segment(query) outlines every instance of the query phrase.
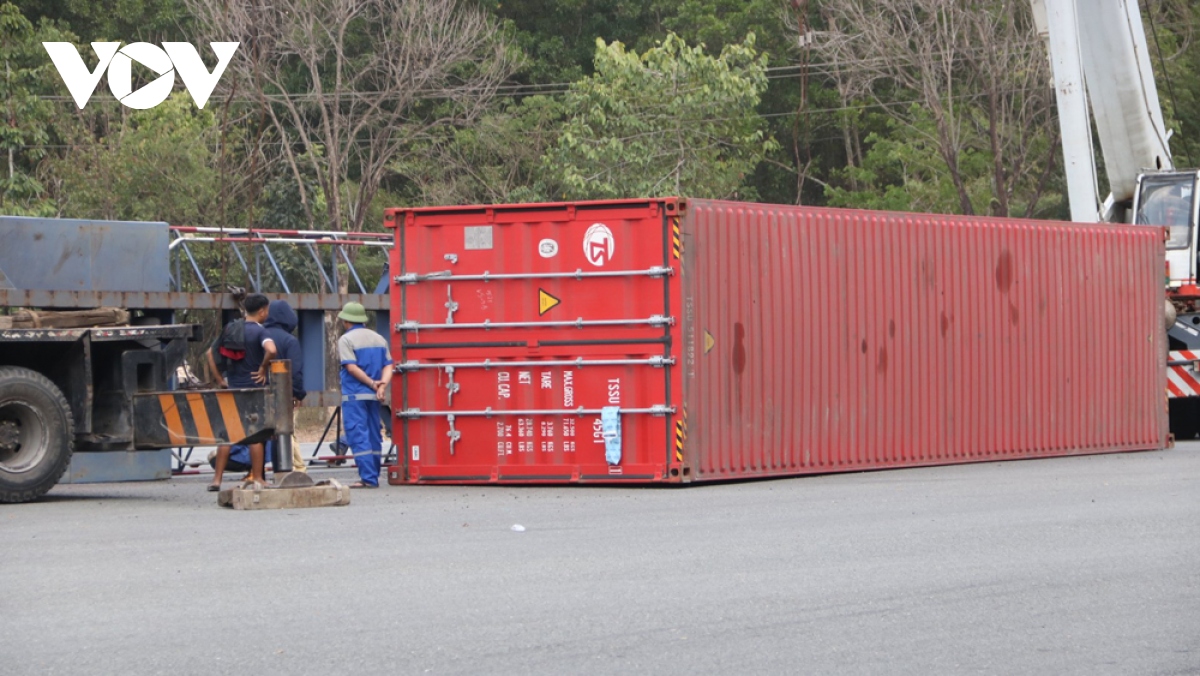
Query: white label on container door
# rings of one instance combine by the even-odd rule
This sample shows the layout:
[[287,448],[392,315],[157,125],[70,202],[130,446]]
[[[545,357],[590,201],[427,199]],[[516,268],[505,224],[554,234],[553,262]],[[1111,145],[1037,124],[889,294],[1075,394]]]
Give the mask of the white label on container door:
[[599,268],[612,259],[615,246],[613,234],[607,226],[601,223],[595,223],[586,231],[583,244],[585,255],[588,261]]
[[418,445],[412,445],[412,461],[420,461],[420,450]]
[[538,245],[538,252],[541,257],[546,258],[551,258],[557,255],[559,248],[558,243],[552,239],[542,239]]
[[489,250],[493,249],[493,234],[491,226],[468,226],[464,228],[464,248],[468,250]]

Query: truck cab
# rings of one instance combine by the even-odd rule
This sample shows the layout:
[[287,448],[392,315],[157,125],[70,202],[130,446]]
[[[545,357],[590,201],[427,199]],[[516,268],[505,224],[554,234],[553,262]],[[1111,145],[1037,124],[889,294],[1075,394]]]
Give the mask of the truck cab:
[[[1170,229],[1166,247],[1166,275],[1168,282],[1168,294],[1181,300],[1200,300],[1200,290],[1196,284],[1198,247],[1197,225],[1200,221],[1200,176],[1199,171],[1166,171],[1141,174],[1138,179],[1133,208],[1134,222],[1138,224],[1166,226]],[[1194,311],[1194,307],[1181,309]]]

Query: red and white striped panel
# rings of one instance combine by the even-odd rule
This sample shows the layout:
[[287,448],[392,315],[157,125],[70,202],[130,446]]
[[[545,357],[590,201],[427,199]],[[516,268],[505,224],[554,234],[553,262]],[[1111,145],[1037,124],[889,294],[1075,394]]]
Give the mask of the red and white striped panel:
[[[1167,385],[1169,398],[1174,398],[1200,396],[1200,376],[1192,366],[1192,364],[1169,366],[1167,370],[1168,381]],[[1168,360],[1172,362],[1183,360],[1200,361],[1200,351],[1170,351]]]

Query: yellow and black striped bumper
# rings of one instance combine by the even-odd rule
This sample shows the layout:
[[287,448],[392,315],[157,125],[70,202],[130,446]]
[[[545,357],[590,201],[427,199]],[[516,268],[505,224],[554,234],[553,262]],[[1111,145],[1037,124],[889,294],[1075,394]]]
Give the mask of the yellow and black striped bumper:
[[236,443],[257,443],[273,435],[276,427],[275,404],[271,389],[181,391],[140,394],[134,396],[135,446],[140,449]]

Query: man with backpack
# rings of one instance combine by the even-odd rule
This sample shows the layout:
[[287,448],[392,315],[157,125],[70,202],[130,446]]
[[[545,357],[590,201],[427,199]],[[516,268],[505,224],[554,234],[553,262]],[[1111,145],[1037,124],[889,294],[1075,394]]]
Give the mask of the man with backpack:
[[[219,386],[234,389],[243,389],[261,387],[267,382],[267,365],[277,356],[277,347],[262,325],[269,315],[269,301],[264,295],[256,293],[247,296],[242,303],[246,318],[226,324],[217,341],[207,354],[210,367]],[[248,481],[254,483],[265,483],[264,444],[249,444],[251,466]],[[231,445],[220,445],[217,450],[214,466],[215,474],[208,491],[219,491],[225,468],[231,449]]]

